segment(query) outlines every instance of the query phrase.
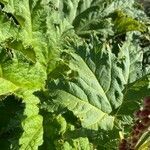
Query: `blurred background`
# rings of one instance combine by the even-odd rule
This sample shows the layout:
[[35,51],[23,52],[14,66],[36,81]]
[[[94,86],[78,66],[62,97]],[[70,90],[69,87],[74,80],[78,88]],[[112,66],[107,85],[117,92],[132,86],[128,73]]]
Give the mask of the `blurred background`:
[[149,17],[150,15],[150,0],[138,0],[141,4],[142,5],[144,6],[145,11]]

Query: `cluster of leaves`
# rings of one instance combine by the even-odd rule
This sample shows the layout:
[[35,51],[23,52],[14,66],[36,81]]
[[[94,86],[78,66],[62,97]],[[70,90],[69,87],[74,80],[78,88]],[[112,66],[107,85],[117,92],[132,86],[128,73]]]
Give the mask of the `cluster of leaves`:
[[32,0],[0,0],[0,101],[0,119],[2,123],[0,125],[0,143],[3,150],[8,149],[19,150],[74,150],[78,149],[85,150],[99,149],[104,150],[116,150],[122,135],[129,135],[133,121],[133,112],[139,108],[141,103],[141,99],[150,93],[150,65],[149,52],[150,34],[149,19],[137,3],[133,0]]
[[[132,149],[134,150],[136,146],[140,140],[140,139],[142,136],[144,134],[148,132],[149,132],[150,122],[150,97],[146,97],[145,99],[144,97],[144,103],[143,108],[142,108],[139,110],[135,112],[135,123],[133,127],[132,128],[132,132],[129,138],[128,136],[128,139],[122,139],[122,140],[119,147],[120,150],[132,150]],[[145,141],[146,144],[147,142],[147,146],[150,146],[149,141]]]

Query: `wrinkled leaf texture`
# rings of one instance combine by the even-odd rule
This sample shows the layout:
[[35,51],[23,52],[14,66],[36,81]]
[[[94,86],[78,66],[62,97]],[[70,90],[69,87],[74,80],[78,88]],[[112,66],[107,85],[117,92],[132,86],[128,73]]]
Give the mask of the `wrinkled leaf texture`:
[[[0,79],[1,83],[0,92],[0,96],[13,94],[20,98],[25,105],[24,112],[25,119],[21,122],[23,132],[19,139],[19,149],[24,150],[49,149],[62,149],[67,150],[80,148],[84,150],[97,148],[110,150],[115,149],[119,140],[119,131],[127,133],[129,131],[125,127],[131,125],[134,111],[139,108],[141,99],[150,93],[150,71],[144,71],[143,60],[143,53],[142,48],[133,36],[146,33],[146,27],[143,22],[147,21],[146,16],[143,11],[135,7],[134,0],[106,0],[31,0],[0,0],[1,5],[0,16]],[[120,11],[124,16],[115,16],[116,21],[114,21],[113,14]],[[12,148],[17,146],[12,143]],[[72,117],[67,119],[70,115],[70,111]],[[120,25],[115,23],[119,21]],[[75,122],[79,122],[78,126]],[[77,119],[73,120],[74,116]],[[47,112],[42,113],[43,110]]]

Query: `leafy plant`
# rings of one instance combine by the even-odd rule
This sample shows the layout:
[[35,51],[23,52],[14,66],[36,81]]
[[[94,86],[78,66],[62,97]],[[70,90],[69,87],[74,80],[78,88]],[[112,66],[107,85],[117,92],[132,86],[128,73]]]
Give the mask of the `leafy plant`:
[[[119,148],[120,150],[125,149],[135,149],[135,147],[140,146],[140,140],[142,136],[144,138],[146,136],[145,133],[148,134],[149,130],[148,132],[149,129],[148,129],[150,125],[150,97],[146,97],[144,100],[144,105],[142,109],[135,112],[135,116],[136,118],[135,123],[132,130],[130,137],[127,139],[123,139],[120,144]],[[149,147],[148,141],[149,143],[149,140],[148,140],[147,139],[147,144],[146,146],[142,146],[144,150],[145,149]]]
[[[149,19],[143,11],[134,0],[58,0],[0,0],[0,84],[0,112],[0,116],[2,123],[0,126],[0,142],[2,149],[25,150],[78,150],[76,149],[87,150],[97,149],[104,150],[117,150],[120,142],[124,137],[128,137],[132,128],[134,115],[134,111],[139,109],[143,98],[149,95],[150,91],[149,45],[150,39]],[[140,145],[139,149],[143,146],[148,146],[146,142],[149,136],[144,136],[146,137]]]

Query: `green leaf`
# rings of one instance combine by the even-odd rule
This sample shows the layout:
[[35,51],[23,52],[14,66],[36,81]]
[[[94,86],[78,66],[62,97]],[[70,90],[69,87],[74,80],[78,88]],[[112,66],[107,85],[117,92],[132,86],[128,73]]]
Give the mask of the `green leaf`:
[[[38,1],[31,0],[30,2],[25,0],[21,1],[16,0],[12,2],[10,1],[9,1],[4,5],[3,12],[1,16],[1,24],[2,28],[0,30],[1,34],[2,33],[0,38],[1,42],[3,42],[4,47],[19,51],[24,54],[26,58],[31,60],[34,62],[38,59],[39,62],[46,65],[46,64],[48,60],[48,52],[49,54],[48,45],[48,38],[46,32],[48,24],[47,23],[47,17],[50,17],[50,10],[46,5],[47,3],[40,1],[42,0],[36,0]],[[8,13],[12,17],[7,17]],[[15,23],[13,22],[17,22],[17,26]]]
[[[129,16],[128,17],[124,17],[123,19],[118,21],[120,25],[119,30],[123,29],[126,31],[133,31],[137,30],[140,31],[144,31],[145,29],[145,25],[135,20],[134,18],[138,18],[143,19],[141,18],[146,18],[145,14],[140,10],[135,7],[133,7],[134,5],[134,0],[131,1],[127,0],[119,1],[121,0],[110,0],[106,1],[102,0],[98,0],[94,1],[90,0],[86,1],[87,0],[80,1],[74,0],[68,1],[70,0],[62,0],[61,2],[57,1],[51,1],[51,5],[57,10],[57,14],[63,19],[61,20],[66,20],[71,24],[72,24],[77,34],[82,37],[89,37],[91,33],[95,33],[100,36],[113,35],[113,31],[112,27],[111,18],[107,17],[112,13],[116,12],[116,10],[121,10],[126,13],[124,14],[129,14]],[[116,22],[115,27],[119,26]],[[123,31],[119,31],[119,33],[121,32]],[[127,28],[126,30],[124,29]]]
[[129,17],[121,11],[117,10],[112,14],[113,16],[112,20],[113,19],[115,31],[118,33],[116,34],[121,34],[131,31],[138,31],[142,32],[146,31],[146,26],[138,21],[130,17]]
[[12,93],[18,89],[19,87],[16,86],[16,85],[9,81],[5,79],[1,78],[0,79],[1,86],[0,91],[0,95],[5,95],[11,93]]
[[17,93],[18,96],[23,99],[24,104],[25,102],[25,107],[24,114],[26,118],[22,121],[22,127],[24,131],[22,135],[19,140],[20,150],[37,150],[39,145],[40,146],[43,142],[43,128],[42,124],[43,120],[42,116],[38,115],[39,111],[37,104],[39,103],[39,99],[33,95],[31,91],[24,91],[26,92],[21,92]]
[[[33,90],[40,89],[44,86],[44,83],[46,78],[46,74],[45,70],[42,65],[41,65],[37,62],[36,64],[32,65],[27,62],[23,61],[25,60],[20,60],[23,58],[21,56],[19,59],[15,59],[1,63],[1,76],[0,76],[3,80],[3,86],[5,85],[6,87],[5,91],[7,88],[7,86],[10,88],[8,89],[13,91],[16,89],[20,89],[24,88]],[[6,84],[4,82],[4,81],[8,83],[8,85]],[[12,89],[11,87],[12,85]]]
[[[66,115],[65,118],[63,113],[63,115],[59,114],[57,115],[54,113],[46,113],[45,110],[42,114],[44,118],[44,142],[42,146],[41,145],[40,150],[49,149],[66,150],[66,149],[70,150],[71,149],[76,150],[77,148],[84,149],[82,150],[87,149],[89,150],[93,148],[91,143],[89,141],[87,137],[81,137],[80,135],[76,136],[76,134],[78,131],[77,129],[76,131],[76,126],[72,125],[71,123],[67,122]],[[68,115],[67,111],[66,114],[69,118],[70,116],[70,114]],[[73,117],[72,115],[71,117]]]
[[[83,37],[87,37],[88,34],[88,37],[90,33],[95,32],[97,33],[95,34],[105,34],[109,32],[112,34],[111,28],[111,24],[109,21],[111,20],[103,18],[103,10],[112,2],[101,0],[94,1],[90,0],[89,1],[83,0],[82,2],[73,0],[74,1],[64,1],[66,0],[62,1],[62,5],[63,9],[64,17],[66,19],[73,25],[76,32],[79,36]],[[72,7],[73,6],[75,7]]]
[[[106,133],[103,130],[107,131],[112,130],[112,132],[116,134],[115,138],[113,140],[116,145],[116,140],[119,139],[119,130],[123,130],[124,126],[131,124],[133,115],[129,112],[132,112],[138,108],[139,104],[137,98],[129,108],[123,104],[126,103],[126,92],[124,92],[126,88],[125,85],[132,84],[138,80],[143,77],[142,70],[142,56],[143,54],[139,46],[131,42],[133,35],[129,34],[126,41],[123,43],[119,43],[117,48],[113,45],[106,43],[102,43],[94,37],[89,45],[87,44],[80,46],[76,49],[74,49],[76,53],[70,52],[69,50],[64,52],[65,58],[64,56],[64,61],[68,60],[68,64],[69,70],[64,75],[61,67],[61,76],[57,76],[54,81],[49,80],[48,85],[48,91],[45,93],[42,101],[44,101],[44,107],[50,111],[65,109],[66,108],[73,112],[73,113],[80,121],[83,128],[97,130],[101,131],[101,135],[102,137],[99,146],[105,149],[104,143],[102,141],[109,141],[108,143],[107,144],[113,145],[109,139],[113,139],[110,133]],[[144,94],[148,93],[148,86],[145,86],[145,90],[147,89]],[[109,136],[105,138],[105,133]],[[59,70],[52,72],[56,72],[58,74]],[[72,72],[76,72],[76,74],[72,74]],[[148,84],[147,80],[144,84]],[[142,93],[142,89],[137,85],[140,89]],[[123,110],[127,110],[131,109],[127,112]]]
[[86,128],[91,128],[96,129],[100,128],[105,129],[107,130],[112,128],[113,124],[113,120],[114,118],[110,116],[106,113],[105,113],[99,109],[93,106],[85,100],[83,99],[78,98],[78,97],[68,93],[64,91],[59,91],[59,90],[52,94],[57,97],[56,100],[54,100],[55,105],[62,105],[60,106],[64,108],[66,107],[74,113],[74,115],[78,117],[81,122],[82,126]]
[[0,37],[0,42],[4,42],[6,39],[11,38],[14,36],[15,37],[16,37],[19,29],[18,29],[13,20],[9,19],[5,13],[1,12],[0,13],[0,34],[1,32]]
[[[150,75],[145,75],[145,76],[134,82],[126,86],[126,88],[124,90],[124,99],[122,104],[119,109],[118,113],[120,114],[122,113],[127,115],[131,115],[132,116],[134,111],[139,107],[140,102],[144,97],[149,95],[150,89]],[[127,111],[124,111],[125,107]],[[129,106],[131,107],[128,107]]]
[[13,51],[17,51],[22,52],[22,53],[25,57],[26,59],[34,63],[36,62],[36,55],[34,51],[33,47],[29,46],[24,47],[23,43],[21,42],[23,41],[17,41],[16,39],[16,42],[13,38],[13,40],[11,39],[9,39],[4,42],[6,43],[3,43],[5,49],[9,49]]
[[131,130],[131,124],[133,123],[132,121],[133,115],[136,110],[140,109],[140,104],[142,103],[142,99],[146,96],[148,96],[150,92],[150,75],[147,75],[132,83],[127,85],[123,92],[124,93],[124,97],[122,103],[116,112],[115,117],[116,115],[115,121],[116,126],[120,128],[120,129],[126,136],[127,132]]
[[75,149],[80,148],[82,150],[91,150],[93,148],[92,145],[91,146],[88,140],[88,138],[86,138],[80,137],[80,138],[72,140],[72,139],[69,140],[64,142],[64,143],[60,141],[60,144],[58,140],[58,142],[56,142],[56,146],[57,148],[55,149],[60,150],[77,150]]
[[[18,142],[11,141],[12,149],[18,149],[19,145],[21,150],[54,149],[69,149],[81,149],[85,150],[96,149],[108,150],[117,149],[117,144],[119,140],[119,131],[128,135],[132,121],[132,112],[140,106],[140,99],[149,93],[149,75],[147,69],[145,55],[145,48],[141,49],[139,39],[143,32],[147,32],[144,25],[147,19],[143,11],[134,6],[134,0],[87,0],[15,0],[0,0],[2,7],[0,11],[0,82],[1,86],[0,91],[0,96],[7,96],[12,93],[22,99],[24,106],[24,117],[21,124],[23,131]],[[115,18],[110,15],[121,9],[121,13]],[[47,117],[43,111],[48,112]],[[33,95],[35,91],[37,96]],[[15,126],[13,124],[11,129]]]
[[[121,49],[119,53],[119,59],[111,52],[110,46],[106,44],[102,44],[100,48],[94,47],[92,50],[88,47],[77,54],[71,54],[72,59],[69,60],[69,66],[71,70],[77,72],[76,76],[71,76],[68,70],[68,77],[62,80],[57,81],[53,84],[49,84],[50,90],[52,86],[53,87],[54,92],[52,94],[51,92],[53,103],[65,108],[66,107],[74,113],[81,121],[83,127],[90,128],[90,127],[95,129],[100,128],[107,130],[113,128],[114,117],[109,115],[112,111],[114,109],[118,108],[121,104],[123,99],[123,95],[122,91],[124,88],[124,84],[128,83],[128,79],[130,78],[130,66],[132,66],[129,61],[129,49],[130,45],[127,41],[120,49]],[[137,78],[136,74],[133,78]],[[135,62],[134,66],[137,64]],[[55,86],[56,90],[54,90]]]

